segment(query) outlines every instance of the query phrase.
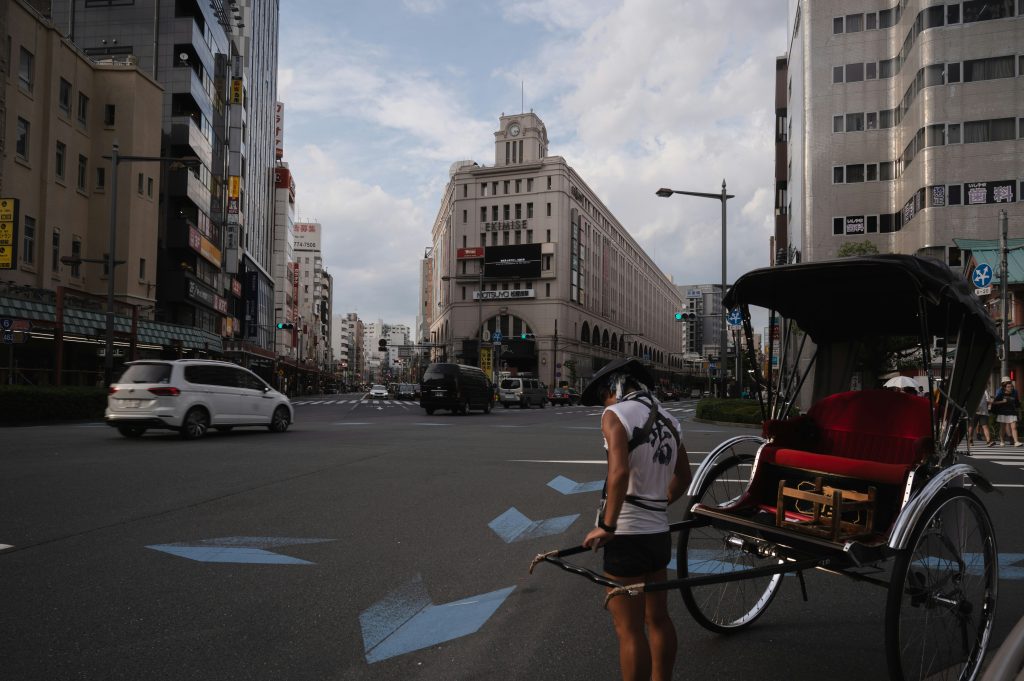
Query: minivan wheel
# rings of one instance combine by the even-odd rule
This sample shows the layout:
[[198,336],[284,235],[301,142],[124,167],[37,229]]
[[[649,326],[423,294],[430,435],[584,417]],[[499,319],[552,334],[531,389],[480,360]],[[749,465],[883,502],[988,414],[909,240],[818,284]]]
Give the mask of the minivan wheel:
[[436,409],[427,407],[426,409],[425,407],[425,411],[428,416],[432,416],[434,414],[435,410]]
[[145,433],[146,429],[145,427],[137,426],[118,426],[117,429],[120,434],[126,438],[135,439],[140,438]]
[[275,409],[270,423],[268,427],[271,432],[284,433],[288,428],[290,423],[288,410],[285,406],[280,406]]
[[519,404],[520,409],[527,409],[529,406],[528,401],[524,398],[523,400],[522,398]]
[[502,402],[502,404],[503,408],[508,409],[509,407],[509,403],[507,402]]
[[458,412],[462,415],[468,415],[470,411],[470,405],[468,399],[464,399],[461,404]]
[[201,438],[206,432],[209,426],[209,416],[205,410],[199,407],[194,407],[187,412],[180,430],[181,437],[187,440],[191,440]]
[[484,414],[489,414],[491,410],[491,403],[487,400],[484,404],[483,411]]

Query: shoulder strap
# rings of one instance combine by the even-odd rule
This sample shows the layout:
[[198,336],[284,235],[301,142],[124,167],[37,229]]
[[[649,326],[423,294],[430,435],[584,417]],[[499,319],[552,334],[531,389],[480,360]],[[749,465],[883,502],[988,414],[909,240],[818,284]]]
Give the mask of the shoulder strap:
[[637,401],[649,406],[650,412],[647,420],[642,428],[635,428],[628,444],[628,451],[632,452],[637,447],[644,443],[649,437],[656,420],[660,420],[664,426],[666,426],[675,440],[677,448],[680,442],[680,437],[676,428],[672,425],[671,421],[661,416],[659,408],[652,397],[649,404],[641,399],[643,397],[651,397],[647,392],[637,397]]

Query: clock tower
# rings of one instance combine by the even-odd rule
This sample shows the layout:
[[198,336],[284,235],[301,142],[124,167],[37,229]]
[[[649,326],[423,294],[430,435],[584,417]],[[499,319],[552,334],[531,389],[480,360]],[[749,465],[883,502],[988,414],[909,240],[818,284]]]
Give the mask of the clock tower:
[[548,144],[546,129],[540,118],[532,112],[509,115],[502,114],[499,123],[499,129],[495,133],[495,166],[505,166],[536,163],[546,157]]

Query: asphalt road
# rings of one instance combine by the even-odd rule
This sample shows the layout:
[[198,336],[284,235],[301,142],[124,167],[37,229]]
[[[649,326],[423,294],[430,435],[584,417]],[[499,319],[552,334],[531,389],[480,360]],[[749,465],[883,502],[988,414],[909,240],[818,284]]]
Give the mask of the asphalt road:
[[[96,422],[6,429],[0,456],[0,546],[0,585],[0,679],[612,679],[617,675],[617,648],[601,587],[545,564],[528,576],[528,563],[537,552],[578,544],[591,524],[599,493],[591,488],[604,476],[598,410],[581,407],[496,410],[490,414],[426,416],[414,403],[369,403],[352,395],[297,401],[297,422],[286,435],[243,429],[186,443],[170,433],[152,433],[135,442]],[[681,641],[676,677],[698,680],[751,678],[800,680],[884,678],[884,589],[814,572],[806,577],[810,600],[803,602],[797,580],[787,578],[764,618],[738,635],[718,636],[697,627],[674,592],[669,602]],[[1018,518],[1024,507],[1024,452],[1010,449],[981,451],[975,461],[1000,489],[983,498],[994,520],[1001,554],[1024,561]],[[1024,610],[1024,567],[1003,566],[993,644],[999,644]],[[694,463],[729,435],[754,431],[692,422],[693,402],[670,403],[684,423],[684,439]],[[598,556],[584,556],[579,562],[598,569]]]

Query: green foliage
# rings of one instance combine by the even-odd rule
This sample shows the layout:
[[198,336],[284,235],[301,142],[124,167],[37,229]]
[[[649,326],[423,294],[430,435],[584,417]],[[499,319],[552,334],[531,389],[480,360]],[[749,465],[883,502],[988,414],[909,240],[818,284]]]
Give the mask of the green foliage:
[[762,424],[762,416],[758,400],[729,398],[725,399],[713,398],[704,398],[697,403],[695,414],[697,418],[713,421],[750,424]]
[[10,426],[85,419],[102,419],[107,400],[107,388],[83,387],[67,387],[9,385],[0,387],[0,425]]
[[875,255],[879,253],[878,248],[871,242],[866,240],[862,242],[848,242],[842,245],[837,252],[837,256],[841,258],[846,257],[850,257],[871,255]]

